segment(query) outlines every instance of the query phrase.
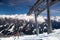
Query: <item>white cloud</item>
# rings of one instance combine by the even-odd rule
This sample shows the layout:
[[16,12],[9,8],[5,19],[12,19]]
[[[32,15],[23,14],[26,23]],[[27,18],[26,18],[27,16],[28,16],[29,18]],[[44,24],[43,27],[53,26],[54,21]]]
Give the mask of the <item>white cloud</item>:
[[[32,20],[34,23],[35,21],[34,15],[27,16],[26,14],[19,14],[21,15],[15,14],[17,15],[0,15],[0,19],[1,17],[3,18],[7,17],[5,18],[11,18],[15,19],[13,18],[17,19],[21,19],[29,21]],[[41,16],[40,15],[37,19],[39,23],[40,21],[40,23],[45,22],[44,18]]]
[[[17,15],[0,15],[0,18],[6,18],[4,17],[8,18],[19,19],[20,20],[21,19],[29,21],[32,20],[34,23],[35,21],[34,15],[27,16],[26,14],[19,14],[21,15],[15,14]],[[46,21],[44,20],[48,18],[45,16],[39,16],[37,17],[38,23],[42,23]],[[57,20],[55,21],[60,22],[60,16],[55,16],[57,17],[51,16],[51,20]]]

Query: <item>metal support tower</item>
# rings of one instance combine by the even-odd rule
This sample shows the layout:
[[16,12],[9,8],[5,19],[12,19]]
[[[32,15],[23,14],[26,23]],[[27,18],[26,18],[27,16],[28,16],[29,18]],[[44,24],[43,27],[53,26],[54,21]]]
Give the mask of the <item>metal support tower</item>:
[[35,15],[35,22],[36,30],[36,34],[39,35],[39,28],[37,22],[37,15],[38,11],[34,11]]
[[[47,0],[45,1],[45,0],[39,0],[32,6],[32,8],[29,10],[29,12],[27,13],[27,15],[31,15],[33,11],[35,11],[35,22],[36,22],[36,29],[38,30],[36,32],[37,33],[37,36],[39,34],[39,29],[37,25],[37,17],[40,13],[47,9],[47,20],[48,20],[48,27],[47,27],[47,30],[48,32],[47,32],[48,34],[52,32],[52,25],[51,25],[51,20],[50,20],[50,10],[49,9],[49,7],[60,1],[60,0]],[[39,6],[40,5],[45,2],[44,6],[43,6],[44,8],[41,8],[41,5],[40,8],[38,8]],[[37,9],[38,8],[38,9]],[[36,10],[36,11],[35,11]],[[38,12],[37,12],[38,11]]]
[[50,13],[49,4],[49,0],[46,0],[47,4],[46,2],[47,8],[47,18],[48,22],[47,31],[48,34],[52,32],[52,27],[50,17]]

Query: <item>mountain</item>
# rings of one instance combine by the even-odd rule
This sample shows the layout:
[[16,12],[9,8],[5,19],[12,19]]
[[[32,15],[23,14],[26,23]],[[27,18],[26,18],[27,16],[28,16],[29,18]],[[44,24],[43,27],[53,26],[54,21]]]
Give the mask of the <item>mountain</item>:
[[[26,14],[19,14],[21,15],[15,14],[17,15],[0,15],[0,34],[4,34],[1,36],[6,36],[10,35],[8,36],[17,35],[19,32],[19,35],[29,35],[36,34],[36,30],[35,21],[34,15],[27,16]],[[44,32],[47,32],[47,28],[46,30],[47,24],[47,17],[45,16],[38,16],[37,19],[38,24],[37,22],[39,28],[39,32],[40,34]],[[57,17],[51,16],[51,19],[53,31],[55,29],[60,29],[60,16],[55,16]]]

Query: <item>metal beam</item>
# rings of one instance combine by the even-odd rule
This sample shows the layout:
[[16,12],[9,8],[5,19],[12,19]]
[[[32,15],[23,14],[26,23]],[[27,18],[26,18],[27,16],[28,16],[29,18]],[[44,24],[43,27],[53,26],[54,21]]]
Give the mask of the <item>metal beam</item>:
[[[56,0],[52,2],[47,3],[49,4],[49,7],[58,2],[58,0]],[[36,9],[40,12],[36,15],[38,15],[45,10],[46,10],[47,7],[46,7],[42,9]],[[46,6],[47,6],[47,5],[46,4]]]
[[27,15],[31,15],[33,11],[37,9],[37,7],[45,0],[37,0],[37,1],[32,7],[27,14]]
[[[43,2],[47,0],[38,0],[32,7],[27,14],[27,15],[31,15],[34,10],[37,10],[38,6],[42,4],[40,3],[45,3]],[[60,1],[60,0],[50,0],[52,1],[48,3],[49,5],[49,7],[56,3],[56,2]],[[36,15],[39,15],[42,11],[46,10],[46,7],[44,8],[41,10],[42,9],[38,9],[39,13]]]
[[39,28],[37,22],[37,15],[38,11],[34,11],[35,15],[35,21],[36,31],[37,37],[39,34]]
[[39,34],[39,28],[37,22],[37,15],[38,11],[35,10],[34,12],[35,14],[35,21],[36,31],[37,37]]
[[52,27],[50,17],[50,11],[49,4],[49,0],[45,1],[48,3],[46,3],[47,7],[47,21],[48,19],[47,23],[48,21],[47,32],[48,34],[52,32]]

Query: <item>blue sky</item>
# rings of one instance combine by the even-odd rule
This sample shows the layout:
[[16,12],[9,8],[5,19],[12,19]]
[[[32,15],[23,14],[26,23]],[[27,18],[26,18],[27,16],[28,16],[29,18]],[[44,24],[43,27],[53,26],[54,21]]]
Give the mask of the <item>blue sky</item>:
[[[28,12],[30,7],[31,6],[38,0],[0,0],[0,14],[24,14]],[[60,2],[57,3],[50,7],[50,12],[52,16],[60,16]],[[40,14],[43,15],[45,16],[46,14],[46,9],[45,11]]]
[[[51,6],[50,8],[50,12],[51,16],[60,16],[60,2],[57,2],[57,3]],[[46,10],[42,12],[41,15],[46,15],[47,14]]]

